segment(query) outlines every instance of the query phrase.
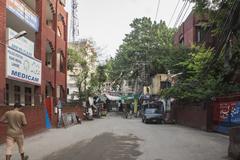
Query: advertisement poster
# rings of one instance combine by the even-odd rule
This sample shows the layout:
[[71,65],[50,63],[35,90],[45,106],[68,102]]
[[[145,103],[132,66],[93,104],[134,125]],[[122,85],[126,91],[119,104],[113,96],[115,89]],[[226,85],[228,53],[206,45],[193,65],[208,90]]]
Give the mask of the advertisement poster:
[[6,77],[8,78],[12,78],[18,80],[27,82],[38,85],[41,85],[41,61],[37,60],[38,59],[31,58],[25,55],[20,53],[13,49],[9,48],[7,48],[7,56]]
[[21,53],[31,57],[34,57],[34,43],[26,38],[24,37],[18,38],[20,39],[11,39],[11,38],[18,34],[17,32],[10,28],[7,28],[7,39],[10,39],[12,40],[8,41],[8,45],[9,47],[18,51]]

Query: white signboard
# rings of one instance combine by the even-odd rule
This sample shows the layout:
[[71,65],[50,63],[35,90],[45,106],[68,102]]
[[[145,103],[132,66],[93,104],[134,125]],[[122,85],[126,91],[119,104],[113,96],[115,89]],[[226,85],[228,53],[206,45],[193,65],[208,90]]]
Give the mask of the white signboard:
[[12,39],[11,38],[18,34],[18,33],[10,28],[8,28],[7,31],[7,39],[10,39],[11,39],[8,44],[9,47],[14,49],[22,53],[23,54],[28,55],[26,56],[34,57],[34,43],[26,38],[24,37],[23,37],[16,39]]
[[6,74],[7,78],[11,78],[30,83],[38,85],[41,85],[41,61],[37,60],[38,59],[31,58],[14,50],[15,49],[7,48],[7,58],[6,56],[7,61],[6,70]]
[[7,7],[7,9],[24,21],[29,25],[36,31],[38,31],[39,27],[39,20],[38,16],[29,9],[28,8],[26,5],[19,0],[8,0],[6,1]]

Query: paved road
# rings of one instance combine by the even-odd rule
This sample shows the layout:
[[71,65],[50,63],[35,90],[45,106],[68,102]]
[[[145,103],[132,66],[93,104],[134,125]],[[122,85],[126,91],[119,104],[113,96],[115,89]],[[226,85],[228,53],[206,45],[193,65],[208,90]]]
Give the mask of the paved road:
[[[113,115],[102,119],[97,119],[93,121],[84,122],[82,125],[73,126],[66,129],[53,129],[47,132],[31,137],[26,140],[26,151],[30,156],[32,160],[114,160],[226,160],[227,158],[228,137],[214,133],[209,133],[189,128],[176,125],[167,125],[143,124],[140,119],[124,119],[117,115]],[[0,154],[1,156],[3,147],[0,146]]]
[[141,123],[140,119],[123,119],[120,117],[112,116],[110,119],[104,120],[99,127],[104,127],[105,131],[101,134],[94,137],[94,138],[87,141],[81,141],[77,143],[52,154],[44,158],[44,160],[67,160],[65,159],[77,160],[81,159],[88,160],[137,160],[137,159],[146,160],[217,160],[226,159],[227,147],[228,139],[224,136],[204,132],[183,127],[171,125],[148,125]]

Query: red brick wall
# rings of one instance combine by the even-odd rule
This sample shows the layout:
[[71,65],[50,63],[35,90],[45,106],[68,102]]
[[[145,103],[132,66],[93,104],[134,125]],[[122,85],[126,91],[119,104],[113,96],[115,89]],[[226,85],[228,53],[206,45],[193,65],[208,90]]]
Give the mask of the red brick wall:
[[195,36],[196,38],[195,31],[195,24],[194,20],[195,18],[193,13],[191,13],[184,23],[184,45],[187,47],[191,47],[196,41]]
[[[196,24],[197,24],[201,22],[206,22],[208,21],[208,17],[206,15],[204,16],[199,16],[193,12],[192,11],[184,22],[183,22],[174,36],[174,43],[177,47],[179,44],[179,38],[181,34],[183,34],[184,40],[184,46],[189,47],[193,46],[192,45],[197,43],[197,37]],[[214,38],[210,35],[210,31],[206,36],[205,41],[203,42],[205,42],[207,46],[213,46],[214,44]]]
[[[61,22],[58,15],[61,13],[61,14],[64,18],[66,24],[67,17],[67,13],[64,8],[64,7],[59,4],[59,1],[54,0],[50,0],[53,6],[54,13],[53,20],[53,28],[49,28],[46,24],[46,9],[47,1],[37,1],[37,8],[38,8],[37,12],[40,18],[40,32],[37,33],[37,43],[40,45],[37,45],[37,52],[41,54],[37,56],[42,59],[42,78],[41,93],[44,98],[45,94],[45,85],[47,81],[50,81],[54,87],[58,84],[62,85],[64,89],[65,92],[66,90],[66,73],[58,73],[56,70],[56,54],[60,49],[66,56],[67,50],[66,46],[67,44],[67,39],[64,40],[58,37],[57,32],[57,27],[58,23],[62,23]],[[53,63],[53,68],[51,69],[45,66],[46,52],[45,54],[47,40],[50,41],[53,47],[54,52],[52,61]],[[56,87],[53,91],[53,96],[56,96]],[[63,30],[62,33],[67,35],[67,26],[64,32]],[[66,63],[66,59],[64,59],[64,63]]]
[[194,15],[192,11],[190,14],[184,22],[182,23],[177,32],[174,36],[174,43],[175,45],[179,45],[179,38],[181,34],[183,34],[184,40],[184,46],[188,47],[192,47],[191,46],[195,41],[195,34],[194,36],[195,32],[194,19]]
[[174,104],[173,109],[173,111],[174,117],[177,123],[183,125],[191,127],[196,128],[203,130],[207,130],[208,128],[208,116],[207,107],[204,106],[204,104]]
[[0,63],[0,82],[1,80],[0,87],[0,105],[2,105],[4,104],[5,92],[5,82],[6,84],[5,75],[5,59],[6,61],[5,55],[6,57],[5,48],[5,44],[4,46],[6,39],[6,0],[1,0],[0,3],[0,25],[1,23],[0,30],[0,43],[3,43],[1,44],[0,45],[0,56],[1,54]]
[[[26,136],[30,136],[43,131],[45,130],[45,116],[44,109],[41,107],[24,107],[22,111],[23,112],[25,113],[27,120],[28,124],[24,129],[24,135]],[[5,140],[6,125],[2,124],[0,124],[0,143],[3,143]],[[0,107],[0,116],[1,116],[7,111],[11,109],[10,107]]]

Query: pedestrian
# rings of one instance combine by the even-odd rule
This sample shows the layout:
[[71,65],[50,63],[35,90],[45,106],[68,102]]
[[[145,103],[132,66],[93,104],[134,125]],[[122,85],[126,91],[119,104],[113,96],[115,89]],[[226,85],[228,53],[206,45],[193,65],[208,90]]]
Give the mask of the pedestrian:
[[14,105],[14,109],[10,111],[8,111],[0,118],[0,122],[7,124],[6,141],[6,160],[10,160],[11,159],[12,151],[13,148],[15,143],[17,143],[19,151],[21,158],[21,160],[27,160],[29,156],[25,156],[24,153],[24,146],[23,144],[24,140],[24,136],[22,128],[27,125],[27,123],[26,118],[24,113],[19,111],[22,109],[22,105],[21,105],[18,103]]

